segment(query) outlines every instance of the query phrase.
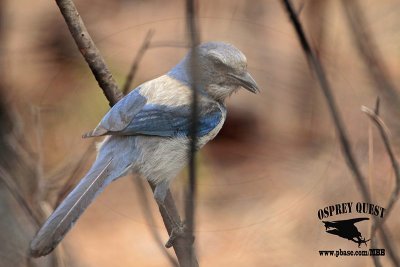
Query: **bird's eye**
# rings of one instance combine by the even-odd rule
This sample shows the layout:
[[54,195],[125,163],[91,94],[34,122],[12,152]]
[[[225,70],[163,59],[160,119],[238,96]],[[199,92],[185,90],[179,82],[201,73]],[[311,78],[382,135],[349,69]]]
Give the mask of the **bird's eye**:
[[209,55],[213,63],[217,66],[221,66],[225,65],[225,64],[221,58],[215,53],[211,53],[213,52],[209,53]]
[[215,57],[213,57],[213,61],[216,66],[224,66],[225,65],[223,61],[219,58]]

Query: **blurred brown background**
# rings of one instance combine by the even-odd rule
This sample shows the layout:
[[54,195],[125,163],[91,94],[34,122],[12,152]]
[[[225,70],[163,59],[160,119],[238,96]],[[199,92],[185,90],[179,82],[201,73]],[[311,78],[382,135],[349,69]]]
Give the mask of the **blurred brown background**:
[[[247,55],[249,69],[263,91],[257,97],[243,91],[228,100],[228,121],[218,137],[199,154],[196,244],[200,266],[373,266],[370,257],[320,257],[317,250],[342,249],[356,250],[356,244],[326,233],[317,216],[318,209],[336,203],[361,200],[361,196],[344,162],[330,117],[317,83],[311,73],[294,32],[280,1],[204,0],[199,2],[201,41],[218,40],[232,43]],[[42,220],[49,213],[65,183],[71,176],[79,178],[89,167],[95,155],[93,141],[81,138],[81,134],[95,126],[108,109],[108,104],[72,39],[54,1],[37,0],[33,2],[2,0],[1,66],[2,99],[12,115],[12,131],[25,152],[7,136],[1,154],[7,160],[14,156],[17,163],[8,164],[9,179],[15,179],[16,189],[29,200],[31,207],[40,206]],[[394,184],[394,175],[388,158],[375,128],[360,110],[361,105],[373,107],[376,97],[381,96],[381,115],[390,129],[395,151],[399,152],[400,116],[396,100],[374,76],[373,69],[378,69],[390,83],[391,93],[398,94],[400,71],[400,2],[393,0],[377,1],[369,0],[357,1],[364,20],[358,26],[359,37],[349,23],[354,13],[353,1],[308,0],[294,2],[309,39],[325,67],[358,160],[371,188],[375,203],[385,207]],[[156,223],[149,224],[139,205],[137,187],[129,176],[115,182],[92,204],[63,242],[57,256],[32,261],[26,258],[27,245],[37,228],[26,211],[2,183],[1,191],[0,266],[72,266],[76,267],[131,266],[170,266],[151,236],[149,228],[158,230],[166,242],[167,236],[154,201],[150,202]],[[76,0],[75,4],[118,83],[122,86],[131,64],[148,30],[154,29],[151,48],[146,51],[133,82],[132,88],[167,71],[179,61],[188,50],[180,45],[186,43],[184,1],[138,0],[90,1]],[[398,204],[387,221],[396,252],[400,249],[400,223]],[[178,204],[182,208],[184,172],[175,181],[172,189]],[[370,47],[380,63],[366,61],[357,39]],[[368,222],[359,223],[359,229],[369,237]],[[390,266],[387,257],[382,257],[384,266]]]

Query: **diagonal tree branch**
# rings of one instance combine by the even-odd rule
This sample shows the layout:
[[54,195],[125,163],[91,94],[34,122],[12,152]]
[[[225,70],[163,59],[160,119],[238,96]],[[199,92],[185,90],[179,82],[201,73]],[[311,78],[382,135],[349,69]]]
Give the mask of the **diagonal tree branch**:
[[[69,29],[80,51],[88,64],[111,106],[118,102],[123,97],[105,62],[90,36],[72,0],[56,0],[57,3]],[[173,245],[174,250],[179,262],[180,266],[191,266],[192,258],[197,261],[194,255],[187,250],[187,240],[184,238],[178,238]],[[169,190],[168,191],[165,201],[165,205],[169,214],[180,220],[178,212],[175,203]],[[168,219],[168,215],[164,210],[160,209],[161,214],[166,228],[169,234],[171,233],[174,224]],[[151,184],[153,192],[155,188]]]
[[72,0],[55,0],[63,16],[71,34],[77,46],[90,68],[105,96],[109,102],[109,105],[112,106],[122,98],[122,95],[112,75],[99,51],[94,43],[83,22]]
[[371,198],[364,178],[356,161],[351,148],[342,119],[338,111],[337,105],[333,96],[331,87],[327,79],[322,65],[311,48],[307,40],[303,29],[293,8],[290,0],[282,0],[291,20],[310,66],[310,67],[315,74],[320,84],[320,87],[323,92],[329,108],[339,139],[343,155],[344,156],[349,167],[352,172],[361,191],[363,198],[368,202],[370,202]]

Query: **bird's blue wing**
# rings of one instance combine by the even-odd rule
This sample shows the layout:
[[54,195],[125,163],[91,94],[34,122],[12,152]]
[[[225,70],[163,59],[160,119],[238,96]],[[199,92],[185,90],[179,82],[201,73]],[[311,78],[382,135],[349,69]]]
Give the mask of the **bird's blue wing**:
[[[177,136],[189,136],[189,132],[191,127],[191,109],[189,105],[173,106],[149,103],[146,97],[140,94],[140,88],[137,88],[122,99],[117,104],[112,107],[93,131],[87,133],[82,137],[92,137],[106,135],[144,135],[170,137]],[[199,105],[198,128],[197,136],[201,137],[206,135],[216,127],[220,122],[223,116],[219,105],[213,102],[205,101],[200,101]]]
[[[152,104],[146,104],[143,108],[133,119],[125,129],[115,134],[130,135],[144,135],[170,137],[179,136],[189,136],[191,124],[191,109],[189,105],[181,106],[168,106]],[[199,106],[198,129],[197,136],[200,137],[207,135],[211,131],[219,124],[222,118],[222,113],[217,104],[211,103]]]
[[123,130],[130,124],[132,120],[138,112],[140,112],[147,102],[147,99],[139,93],[139,88],[132,91],[112,107],[94,130],[87,133],[83,136],[84,138],[89,137],[99,136],[107,134],[111,132],[119,132]]

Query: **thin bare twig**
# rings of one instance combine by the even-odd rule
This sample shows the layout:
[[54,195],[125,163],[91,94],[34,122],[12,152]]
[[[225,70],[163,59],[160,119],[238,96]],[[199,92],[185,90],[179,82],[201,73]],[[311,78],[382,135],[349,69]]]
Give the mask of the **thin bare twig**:
[[[373,161],[374,153],[374,143],[372,130],[372,126],[373,122],[371,120],[368,126],[368,148],[369,168],[368,181],[372,200],[373,198],[374,200],[374,189],[372,181],[374,176],[373,170],[374,168],[374,159]],[[372,220],[369,228],[370,244],[371,248],[378,248],[378,239],[376,238],[371,238],[371,234],[373,231],[374,224]],[[375,267],[382,267],[380,256],[372,255],[374,256],[371,256]],[[378,113],[379,111],[379,105],[380,101],[378,96],[375,107],[375,112]]]
[[400,189],[400,167],[398,162],[395,157],[386,127],[383,121],[379,115],[379,110],[377,109],[373,110],[365,106],[362,106],[361,109],[375,124],[379,132],[387,153],[389,156],[395,176],[395,187],[389,199],[385,213],[385,216],[381,220],[376,222],[373,226],[371,236],[373,236],[376,230],[386,221],[399,197]]
[[[92,71],[111,106],[118,102],[123,97],[107,66],[101,56],[99,51],[90,37],[82,20],[80,17],[72,0],[56,0],[57,3],[74,39]],[[160,207],[160,212],[167,230],[169,234],[170,234],[174,225],[169,219],[168,214],[172,216],[179,222],[180,218],[174,201],[171,194],[169,189],[164,203],[168,213]],[[193,257],[196,261],[195,256],[187,252],[187,239],[183,238],[177,238],[173,245],[174,250],[179,262],[180,266],[190,266]],[[150,185],[154,192],[154,185]]]
[[[288,13],[307,59],[318,80],[328,105],[339,139],[343,156],[345,157],[347,165],[353,174],[353,176],[362,194],[364,201],[371,203],[371,197],[364,178],[355,159],[340,115],[333,96],[330,84],[327,79],[322,65],[311,48],[308,42],[301,24],[297,17],[290,0],[282,0],[283,3]],[[397,256],[394,252],[393,247],[386,233],[384,226],[381,226],[380,230],[382,241],[388,251],[390,258],[395,266],[400,266],[400,263]],[[374,222],[376,219],[374,216],[373,218]]]
[[139,49],[133,62],[124,84],[122,88],[123,95],[125,95],[128,93],[132,83],[134,77],[138,69],[140,62],[142,59],[145,53],[148,49],[150,45],[151,41],[152,38],[154,34],[154,30],[150,29],[147,33],[145,38],[140,48]]
[[190,45],[185,43],[180,42],[166,41],[158,41],[156,42],[152,42],[149,46],[149,48],[169,47],[184,48],[190,48]]

